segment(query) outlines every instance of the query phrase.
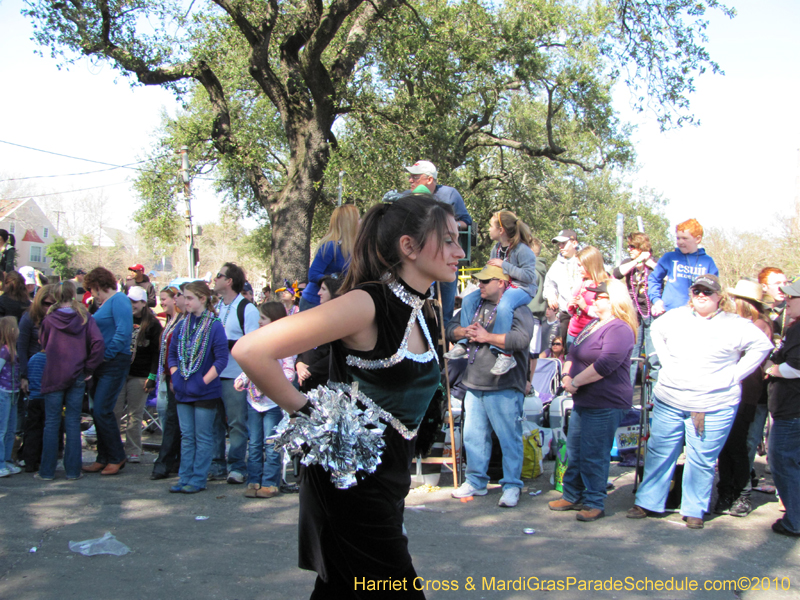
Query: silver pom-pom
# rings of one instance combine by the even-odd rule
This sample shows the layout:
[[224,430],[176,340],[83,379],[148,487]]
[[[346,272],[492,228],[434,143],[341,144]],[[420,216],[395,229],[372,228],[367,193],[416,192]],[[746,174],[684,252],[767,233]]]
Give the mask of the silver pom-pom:
[[363,410],[355,400],[365,396],[358,393],[357,386],[340,385],[334,390],[324,386],[320,386],[306,395],[312,406],[309,416],[301,412],[290,420],[287,415],[279,424],[273,437],[276,449],[284,448],[292,455],[303,455],[301,462],[307,466],[318,464],[328,471],[334,485],[339,489],[347,489],[357,484],[356,473],[373,473],[381,461],[381,454],[385,446],[383,435],[386,425],[381,422],[379,412],[372,408],[372,403],[368,402]]

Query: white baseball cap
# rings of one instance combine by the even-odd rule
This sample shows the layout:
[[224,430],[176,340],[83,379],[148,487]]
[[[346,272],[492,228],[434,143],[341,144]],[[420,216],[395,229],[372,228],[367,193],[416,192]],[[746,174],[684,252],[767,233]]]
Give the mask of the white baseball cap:
[[139,286],[132,286],[129,290],[127,295],[131,301],[140,301],[147,302],[147,293],[145,289]]
[[438,172],[434,164],[429,161],[426,161],[418,161],[409,167],[403,167],[407,172],[413,175],[420,175],[422,174],[429,175],[435,179],[438,179]]

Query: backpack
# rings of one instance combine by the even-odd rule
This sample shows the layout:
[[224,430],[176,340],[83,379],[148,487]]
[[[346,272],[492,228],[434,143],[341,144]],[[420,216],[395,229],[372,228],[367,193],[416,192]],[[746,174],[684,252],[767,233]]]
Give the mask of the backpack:
[[[248,300],[242,296],[242,299],[237,307],[237,316],[241,331],[245,336],[245,314],[246,306],[252,303]],[[235,344],[238,340],[228,340],[228,345],[229,351],[232,350]]]

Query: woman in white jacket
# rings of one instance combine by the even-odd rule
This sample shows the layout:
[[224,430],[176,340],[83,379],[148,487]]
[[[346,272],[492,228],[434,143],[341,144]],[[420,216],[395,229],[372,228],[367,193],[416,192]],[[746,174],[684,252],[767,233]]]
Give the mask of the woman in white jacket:
[[704,513],[708,511],[715,469],[715,463],[731,428],[741,396],[741,381],[761,364],[772,349],[770,342],[753,323],[732,313],[732,305],[724,293],[717,277],[707,273],[697,278],[690,287],[690,302],[688,306],[675,309],[656,319],[652,326],[652,341],[662,367],[654,391],[654,405],[650,438],[647,445],[644,477],[636,495],[635,506],[626,514],[630,518],[642,518],[653,512],[663,512],[677,459],[686,445],[686,463],[683,475],[681,513],[689,528],[702,530]]

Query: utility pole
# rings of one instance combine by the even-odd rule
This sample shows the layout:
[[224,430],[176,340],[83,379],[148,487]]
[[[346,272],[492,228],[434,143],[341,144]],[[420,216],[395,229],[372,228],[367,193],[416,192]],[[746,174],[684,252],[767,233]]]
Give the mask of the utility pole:
[[60,218],[61,214],[65,214],[66,211],[53,211],[56,213],[57,217],[57,221],[56,234],[60,236]]
[[188,265],[188,277],[195,278],[194,249],[191,208],[191,195],[189,171],[188,146],[183,146],[179,153],[181,157],[181,167],[180,171],[185,207],[185,222]]

